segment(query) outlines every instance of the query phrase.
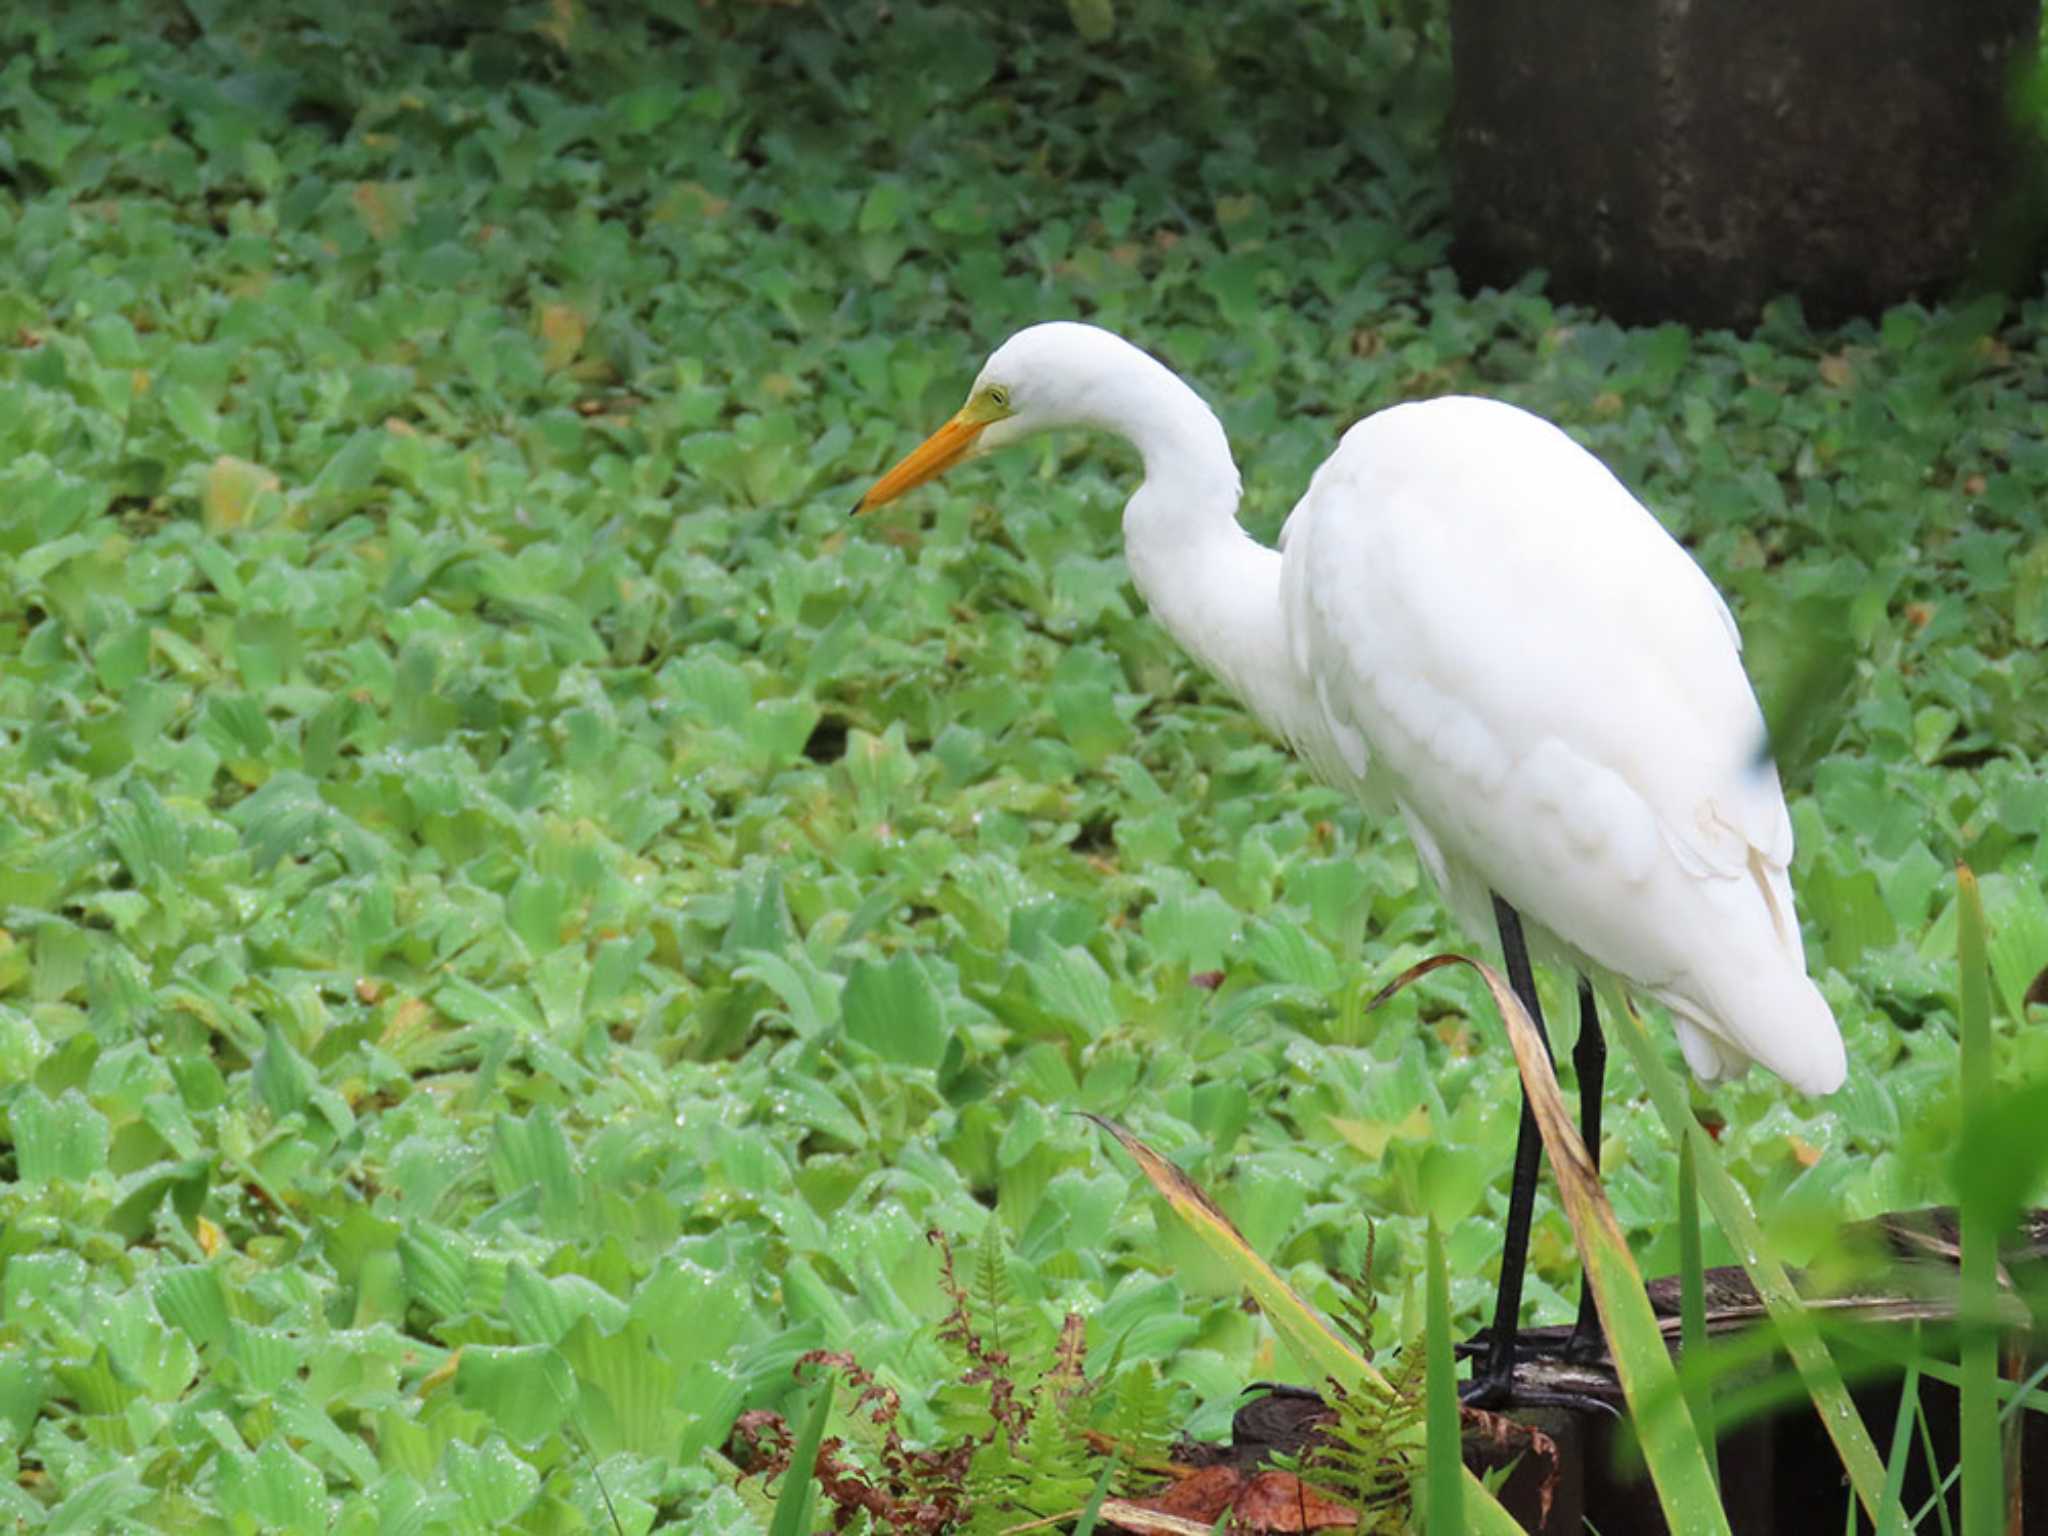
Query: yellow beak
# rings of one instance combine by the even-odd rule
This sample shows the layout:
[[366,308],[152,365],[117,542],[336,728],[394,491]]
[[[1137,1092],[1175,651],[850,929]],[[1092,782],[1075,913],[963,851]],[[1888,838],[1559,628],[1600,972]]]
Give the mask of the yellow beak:
[[991,422],[986,415],[971,418],[969,408],[963,408],[873,485],[855,506],[855,514],[886,504],[947,470],[967,456],[980,434]]

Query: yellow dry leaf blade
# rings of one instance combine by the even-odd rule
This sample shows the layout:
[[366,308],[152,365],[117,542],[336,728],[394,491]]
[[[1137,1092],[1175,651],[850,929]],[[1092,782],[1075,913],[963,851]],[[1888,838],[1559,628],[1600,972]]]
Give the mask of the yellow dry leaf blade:
[[566,53],[570,51],[578,21],[578,8],[575,0],[550,0],[547,18],[534,23],[534,30],[554,43],[557,48]]
[[263,466],[223,454],[208,468],[202,493],[202,516],[207,532],[218,533],[245,526],[259,495],[281,489],[280,479]]
[[380,243],[389,241],[408,221],[406,201],[400,192],[387,183],[358,182],[352,192],[352,200],[358,216],[373,239]]
[[588,321],[580,311],[568,304],[550,303],[539,307],[536,326],[543,343],[543,367],[550,372],[558,371],[569,365],[577,356],[587,335]]
[[[1371,1363],[1280,1276],[1254,1249],[1201,1187],[1122,1125],[1091,1113],[1088,1117],[1112,1135],[1137,1164],[1154,1188],[1207,1246],[1228,1264],[1298,1359],[1348,1391],[1366,1382],[1384,1386],[1384,1380]],[[1477,1478],[1464,1469],[1468,1531],[1496,1536],[1517,1536],[1521,1528]]]
[[1373,1159],[1383,1156],[1389,1144],[1395,1139],[1424,1140],[1431,1130],[1427,1107],[1418,1106],[1399,1121],[1368,1121],[1334,1116],[1328,1117],[1327,1124],[1354,1149]]

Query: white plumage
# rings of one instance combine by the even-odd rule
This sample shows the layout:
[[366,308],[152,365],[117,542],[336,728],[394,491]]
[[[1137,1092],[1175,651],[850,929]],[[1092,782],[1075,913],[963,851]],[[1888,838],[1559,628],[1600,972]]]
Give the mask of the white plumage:
[[1788,879],[1793,834],[1774,768],[1758,761],[1765,725],[1739,660],[1739,635],[1724,603],[1700,568],[1601,463],[1552,424],[1500,402],[1454,398],[1393,407],[1355,426],[1316,475],[1282,535],[1281,604],[1293,665],[1314,683],[1324,730],[1361,736],[1376,759],[1367,771],[1331,774],[1368,794],[1377,778],[1399,810],[1423,861],[1468,931],[1487,934],[1491,891],[1521,910],[1538,946],[1608,970],[1671,1008],[1688,1063],[1706,1080],[1756,1061],[1807,1093],[1832,1092],[1845,1075],[1840,1033],[1807,973]]
[[868,493],[861,506],[877,505],[967,457],[1051,426],[1089,426],[1125,436],[1142,454],[1146,478],[1124,512],[1125,549],[1134,580],[1159,620],[1326,779],[1400,815],[1427,869],[1470,935],[1488,935],[1493,892],[1520,911],[1539,956],[1609,973],[1669,1007],[1691,1069],[1708,1081],[1757,1062],[1806,1093],[1830,1093],[1845,1077],[1844,1047],[1830,1010],[1806,970],[1788,874],[1793,835],[1774,768],[1758,762],[1765,732],[1728,609],[1697,564],[1600,462],[1555,426],[1505,403],[1458,397],[1395,406],[1351,427],[1287,520],[1278,552],[1257,544],[1236,523],[1239,479],[1218,419],[1182,381],[1142,351],[1096,327],[1054,322],[1020,331],[992,355],[963,410]]

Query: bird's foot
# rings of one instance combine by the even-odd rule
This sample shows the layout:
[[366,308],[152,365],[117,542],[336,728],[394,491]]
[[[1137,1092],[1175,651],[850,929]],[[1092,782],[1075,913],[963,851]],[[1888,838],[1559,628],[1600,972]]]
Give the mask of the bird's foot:
[[1506,1372],[1481,1372],[1459,1384],[1459,1396],[1462,1407],[1502,1413],[1516,1403],[1514,1374],[1511,1366]]
[[1565,1341],[1559,1353],[1561,1358],[1568,1363],[1582,1365],[1604,1365],[1609,1357],[1604,1337],[1596,1330],[1575,1330]]
[[1503,1378],[1481,1375],[1459,1384],[1460,1408],[1507,1416],[1532,1409],[1555,1408],[1581,1414],[1600,1415],[1617,1419],[1621,1416],[1615,1404],[1598,1395],[1555,1386],[1531,1387],[1517,1382],[1512,1375]]

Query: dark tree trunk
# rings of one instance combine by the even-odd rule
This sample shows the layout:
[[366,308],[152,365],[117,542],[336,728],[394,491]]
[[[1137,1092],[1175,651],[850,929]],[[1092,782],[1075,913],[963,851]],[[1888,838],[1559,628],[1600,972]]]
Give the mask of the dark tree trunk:
[[2012,239],[2021,159],[2007,118],[2011,74],[2035,50],[2042,0],[1509,0],[1453,0],[1454,263],[1467,283],[1509,284],[1533,268],[1548,268],[1552,296],[1590,303],[1632,323],[1675,319],[1703,326],[1748,326],[1772,296],[1797,294],[1813,320],[1827,322],[1943,290],[1971,271],[1992,239]]

